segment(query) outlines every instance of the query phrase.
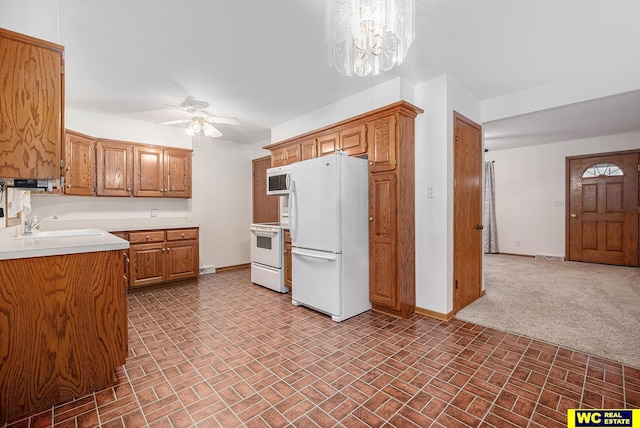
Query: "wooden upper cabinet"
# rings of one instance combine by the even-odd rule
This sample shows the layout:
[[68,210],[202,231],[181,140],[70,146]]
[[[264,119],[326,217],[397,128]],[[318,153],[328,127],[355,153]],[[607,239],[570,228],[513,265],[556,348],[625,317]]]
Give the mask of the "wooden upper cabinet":
[[339,132],[333,132],[321,135],[317,139],[317,146],[318,156],[322,156],[334,153],[339,147]]
[[318,156],[317,151],[317,143],[315,138],[301,142],[301,160],[305,160],[315,158]]
[[367,153],[367,124],[360,124],[341,130],[339,134],[340,145],[339,146],[342,151],[351,156],[358,156]]
[[133,156],[133,196],[160,197],[171,197],[190,198],[192,186],[191,150],[165,148],[150,146],[134,145]]
[[192,174],[191,162],[192,156],[192,152],[188,150],[172,149],[164,149],[164,197],[171,197],[190,198],[192,186],[191,184]]
[[283,166],[287,164],[287,157],[286,159],[287,154],[286,147],[284,147],[272,151],[271,156],[271,167],[274,167]]
[[121,196],[126,197],[132,195],[133,179],[133,144],[124,142],[105,140],[98,140],[96,146],[96,165],[97,185],[96,194],[99,196]]
[[79,195],[90,196],[94,194],[95,184],[95,140],[89,136],[69,131],[67,131],[65,137],[65,153],[64,174],[65,178],[64,193],[68,195]]
[[64,112],[63,98],[64,82],[63,68],[64,62],[64,50],[62,46],[0,28],[0,177],[44,179],[60,179],[61,148],[64,140],[64,128],[63,124]]
[[163,148],[148,146],[135,146],[134,148],[133,158],[134,162],[133,168],[134,174],[134,187],[133,192],[134,196],[162,197],[164,192],[163,169],[164,164],[163,159]]
[[397,164],[396,131],[397,120],[396,115],[391,115],[370,122],[368,134],[369,144],[368,156],[370,167],[370,172],[374,172],[394,170]]
[[294,143],[280,148],[272,151],[271,160],[271,167],[275,167],[287,165],[301,160],[300,151],[300,143]]
[[300,161],[301,160],[300,151],[300,144],[297,143],[286,146],[286,150],[287,164],[289,164]]

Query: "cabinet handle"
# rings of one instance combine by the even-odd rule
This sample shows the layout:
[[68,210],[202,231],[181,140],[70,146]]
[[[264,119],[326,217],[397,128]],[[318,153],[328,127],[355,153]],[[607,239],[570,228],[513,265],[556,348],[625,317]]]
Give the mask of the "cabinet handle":
[[369,222],[372,222],[373,221],[373,217],[369,217]]
[[184,232],[183,234],[182,232],[181,237],[184,238],[185,236]]
[[69,172],[70,171],[70,167],[66,167],[65,170],[65,171]]
[[147,235],[146,238],[146,240],[149,240],[150,238],[151,237]]
[[126,190],[128,191],[131,191],[131,188],[129,187],[128,186]]
[[369,161],[369,165],[372,166],[373,165],[373,161]]

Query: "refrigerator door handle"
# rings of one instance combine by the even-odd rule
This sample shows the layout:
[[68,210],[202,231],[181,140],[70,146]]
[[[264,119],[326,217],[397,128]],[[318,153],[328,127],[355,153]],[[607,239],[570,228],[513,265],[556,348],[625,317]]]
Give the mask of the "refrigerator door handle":
[[289,230],[291,239],[294,240],[296,233],[296,223],[297,219],[295,207],[296,189],[295,180],[291,179],[289,189],[290,189],[288,201],[289,223]]
[[313,253],[309,253],[299,249],[295,248],[292,250],[292,254],[295,254],[300,256],[312,258],[316,259],[320,259],[330,261],[336,261],[338,257],[334,254],[321,254],[323,255]]

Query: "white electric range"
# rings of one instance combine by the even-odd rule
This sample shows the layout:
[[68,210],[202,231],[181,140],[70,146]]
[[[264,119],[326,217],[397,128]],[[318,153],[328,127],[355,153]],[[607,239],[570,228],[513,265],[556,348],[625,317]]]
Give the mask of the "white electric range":
[[251,269],[251,282],[282,293],[286,293],[290,290],[284,284],[284,262],[283,258],[284,242],[284,229],[288,228],[288,223],[255,223],[250,225],[250,247]]

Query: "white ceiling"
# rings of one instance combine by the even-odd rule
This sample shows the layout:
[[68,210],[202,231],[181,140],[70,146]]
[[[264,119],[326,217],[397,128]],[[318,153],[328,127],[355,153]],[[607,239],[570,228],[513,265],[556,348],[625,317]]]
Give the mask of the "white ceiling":
[[[328,66],[323,35],[323,0],[189,0],[179,1],[135,0],[59,0],[59,42],[65,46],[66,72],[66,105],[71,108],[154,122],[181,118],[165,104],[179,104],[189,97],[210,102],[212,114],[239,117],[242,126],[218,125],[227,140],[252,143],[269,138],[270,128],[399,75],[411,82],[422,82],[446,71],[481,101],[609,67],[640,63],[640,2],[636,0],[417,0],[417,37],[404,64],[391,72],[374,78],[343,77]],[[527,132],[536,138],[545,133],[563,134],[570,112],[593,132],[612,127],[630,128],[627,122],[583,119],[597,103],[592,102],[535,115],[487,124],[485,130],[504,143],[507,135],[522,140]],[[636,115],[627,121],[638,123],[639,97],[635,96],[606,100],[607,118],[619,120],[618,110],[632,108]]]

